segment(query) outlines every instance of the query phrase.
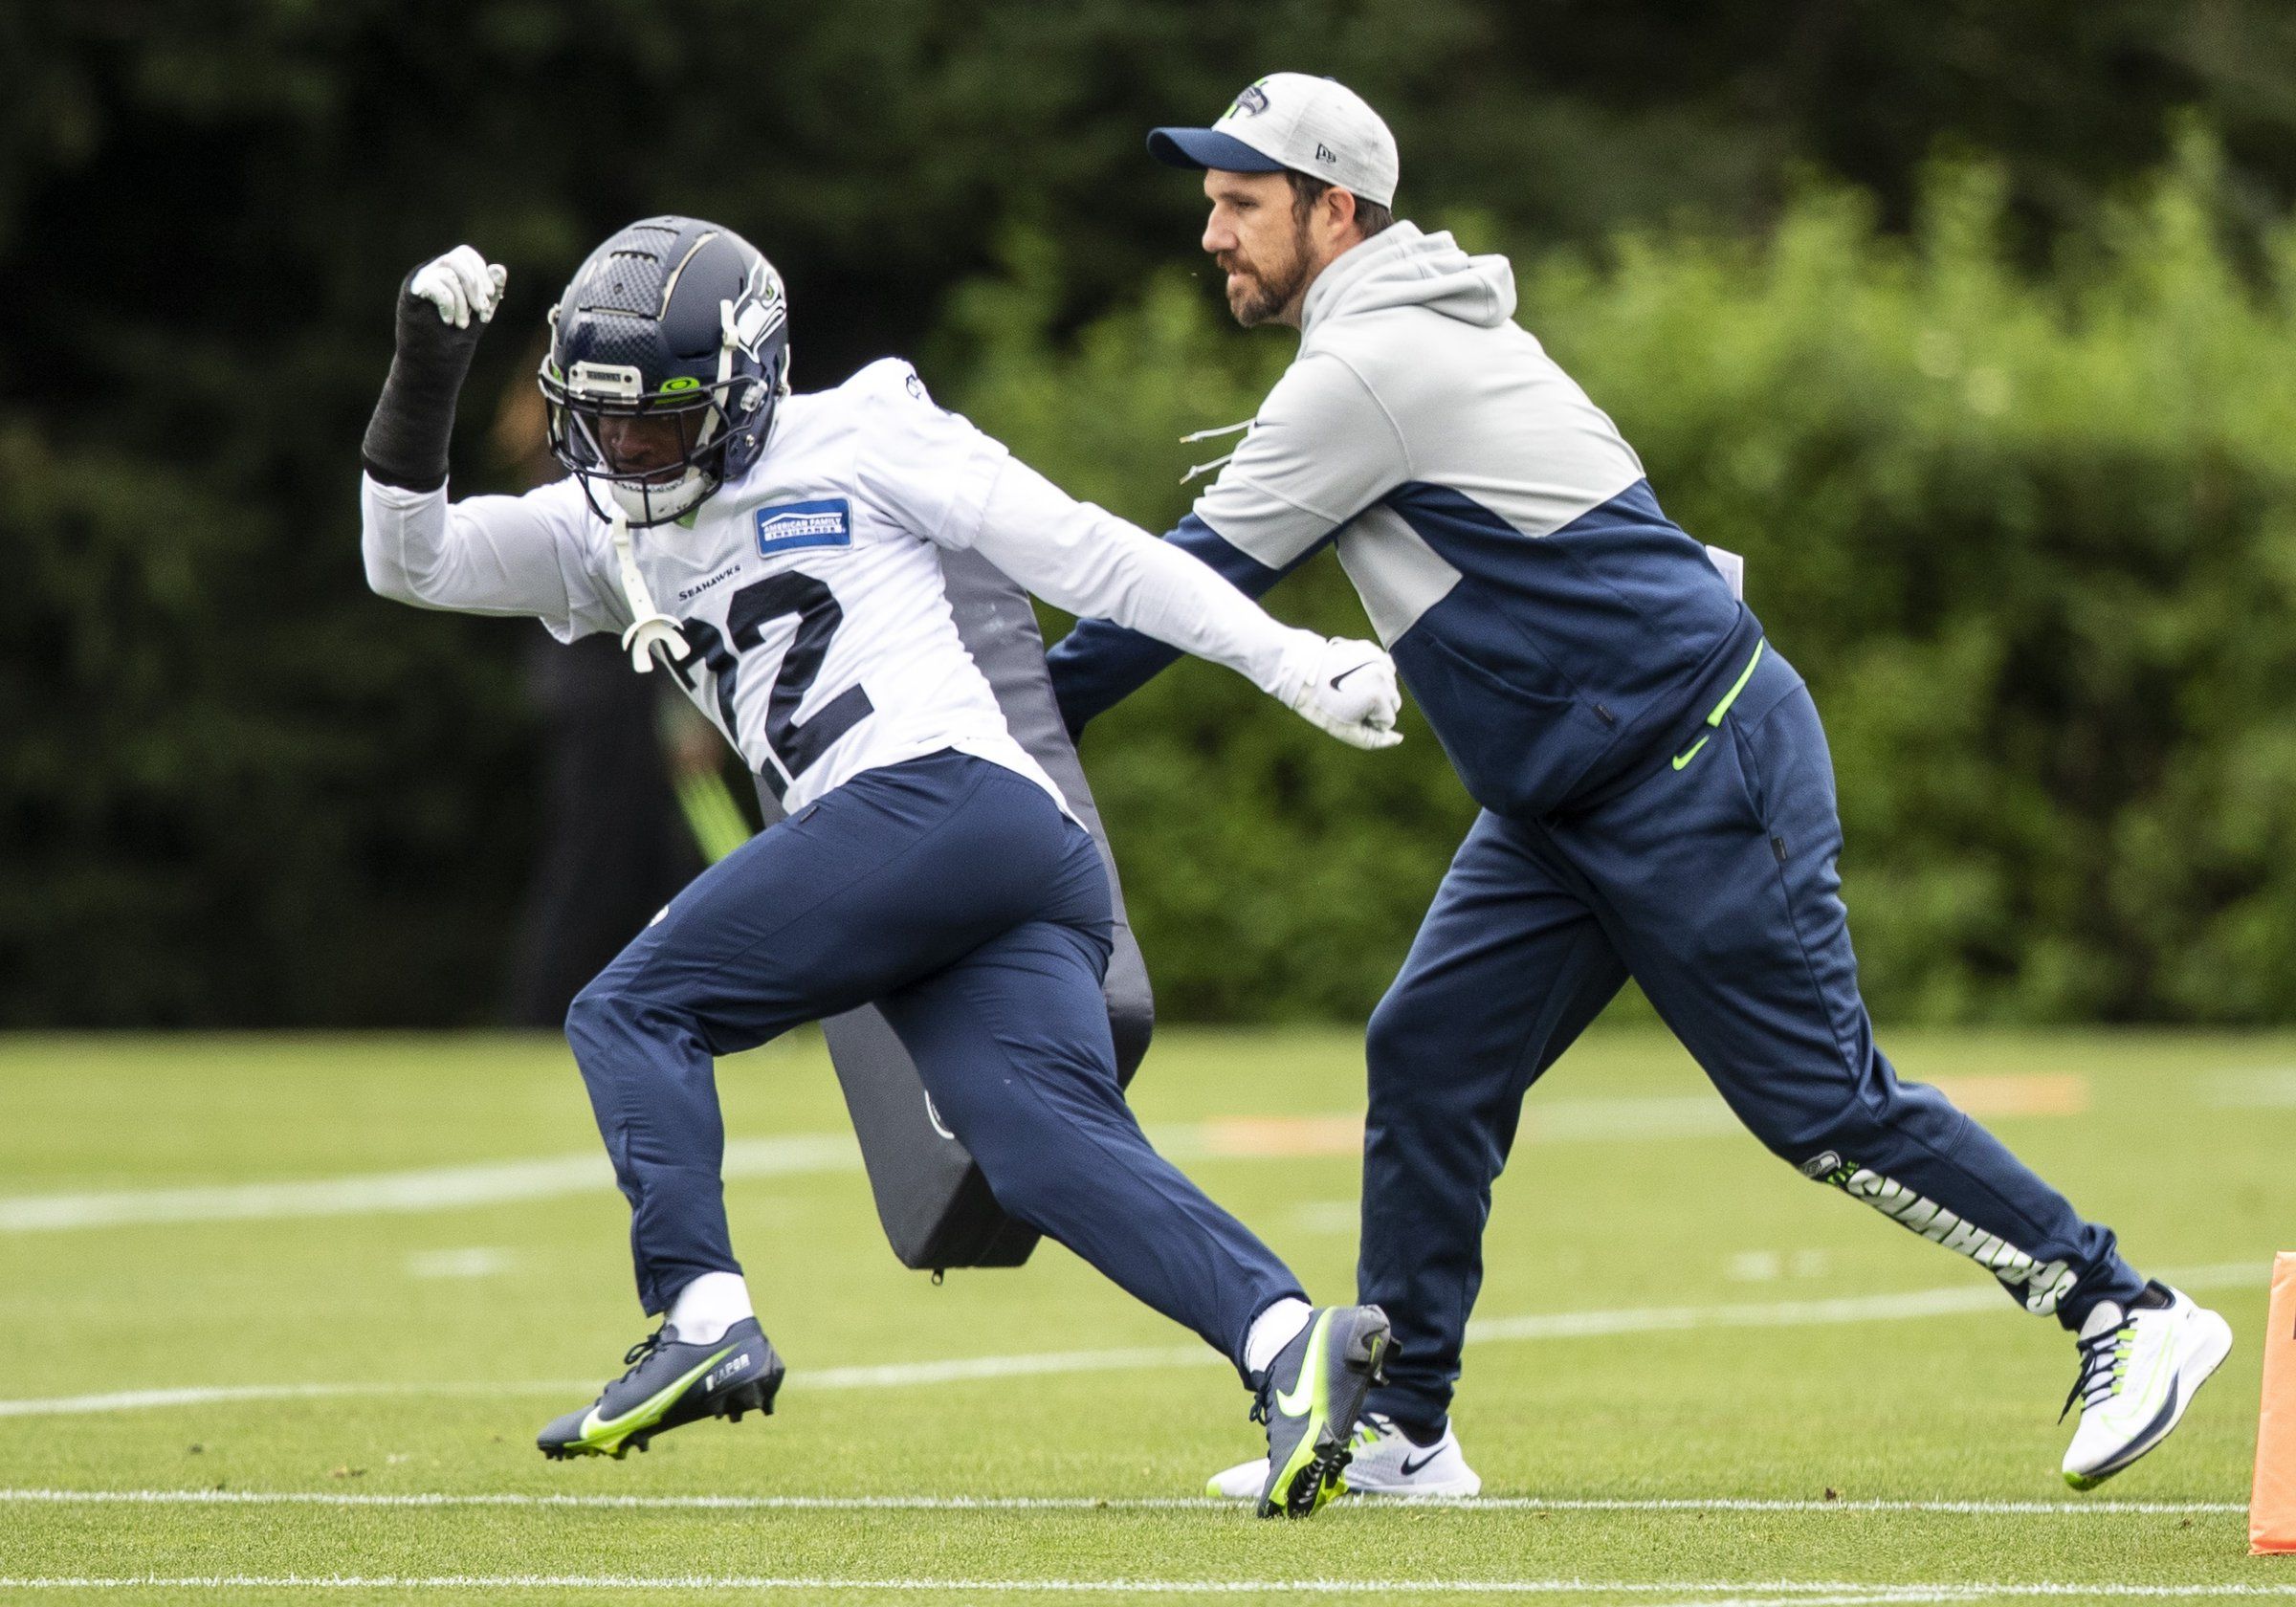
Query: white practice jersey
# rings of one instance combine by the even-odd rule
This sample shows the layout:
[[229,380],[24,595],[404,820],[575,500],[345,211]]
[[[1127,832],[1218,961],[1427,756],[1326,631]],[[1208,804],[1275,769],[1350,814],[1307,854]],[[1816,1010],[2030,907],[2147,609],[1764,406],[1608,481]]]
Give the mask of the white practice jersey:
[[[935,406],[910,364],[890,359],[871,364],[834,390],[783,398],[765,450],[749,472],[713,494],[686,522],[631,531],[635,560],[656,607],[674,619],[692,652],[673,669],[691,695],[791,813],[858,773],[950,748],[1022,773],[1068,807],[1056,785],[1013,737],[992,691],[960,640],[945,595],[938,549],[977,547],[1030,590],[1078,613],[1131,614],[1134,627],[1235,668],[1273,691],[1291,637],[1204,565],[1097,509],[1061,495],[970,423]],[[539,617],[562,642],[633,623],[607,524],[571,477],[525,495],[456,500],[368,481],[364,490],[364,545],[369,581],[379,592],[421,605]]]

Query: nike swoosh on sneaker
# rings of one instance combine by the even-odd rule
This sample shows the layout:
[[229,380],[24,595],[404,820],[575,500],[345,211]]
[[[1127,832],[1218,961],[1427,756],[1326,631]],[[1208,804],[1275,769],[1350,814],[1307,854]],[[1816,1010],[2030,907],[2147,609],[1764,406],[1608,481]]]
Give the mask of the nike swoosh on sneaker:
[[1400,1471],[1402,1476],[1407,1477],[1411,1476],[1434,1461],[1442,1453],[1439,1447],[1415,1460],[1407,1457],[1402,1463]]
[[587,1440],[603,1433],[608,1434],[635,1423],[649,1414],[657,1416],[714,1366],[738,1350],[740,1346],[727,1346],[662,1390],[611,1420],[601,1419],[596,1405],[592,1407],[583,1425],[581,1438]]
[[1277,1391],[1273,1400],[1278,1411],[1287,1418],[1296,1418],[1306,1415],[1320,1397],[1324,1386],[1323,1361],[1326,1340],[1333,1319],[1333,1313],[1327,1311],[1318,1318],[1300,1369],[1297,1383],[1292,1391]]

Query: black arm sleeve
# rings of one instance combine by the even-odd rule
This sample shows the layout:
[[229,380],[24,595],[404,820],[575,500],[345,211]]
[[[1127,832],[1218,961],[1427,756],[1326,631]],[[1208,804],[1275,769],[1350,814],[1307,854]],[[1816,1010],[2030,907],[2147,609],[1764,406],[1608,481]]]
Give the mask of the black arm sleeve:
[[424,493],[441,488],[448,477],[448,451],[458,394],[484,326],[475,317],[467,329],[443,321],[434,304],[409,294],[410,275],[401,284],[397,304],[395,355],[382,393],[364,435],[362,457],[367,473],[379,482]]

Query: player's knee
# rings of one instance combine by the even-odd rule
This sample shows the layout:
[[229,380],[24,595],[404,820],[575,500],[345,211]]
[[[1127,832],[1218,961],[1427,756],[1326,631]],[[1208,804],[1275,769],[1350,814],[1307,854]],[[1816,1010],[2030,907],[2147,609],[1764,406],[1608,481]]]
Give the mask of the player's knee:
[[563,1024],[563,1035],[578,1056],[600,1042],[611,1017],[610,994],[601,993],[594,982],[588,985],[569,1002]]
[[1416,1076],[1424,1076],[1425,1057],[1436,1041],[1438,1024],[1408,991],[1392,988],[1375,1007],[1366,1027],[1366,1058],[1373,1086],[1382,1088],[1409,1085]]
[[564,1035],[579,1058],[586,1052],[604,1051],[645,1035],[645,1003],[608,973],[589,982],[569,1004],[564,1024]]
[[984,1101],[968,1112],[969,1121],[952,1121],[953,1129],[971,1153],[997,1201],[1008,1214],[1040,1227],[1072,1219],[1082,1202],[1101,1200],[1156,1163],[1153,1150],[1111,1087],[1108,1105],[1086,1112],[1068,1111],[1031,1099]]
[[975,1155],[997,1203],[1009,1215],[1039,1229],[1063,1220],[1065,1202],[1074,1198],[1076,1182],[1066,1166],[1060,1164],[1057,1154],[1032,1156],[1016,1147],[986,1157]]
[[1425,1130],[1482,1120],[1481,1105],[1491,1096],[1489,1084],[1467,1068],[1468,1055],[1440,1010],[1423,998],[1392,990],[1374,1011],[1366,1030],[1368,1090],[1374,1124],[1418,1133],[1424,1142]]

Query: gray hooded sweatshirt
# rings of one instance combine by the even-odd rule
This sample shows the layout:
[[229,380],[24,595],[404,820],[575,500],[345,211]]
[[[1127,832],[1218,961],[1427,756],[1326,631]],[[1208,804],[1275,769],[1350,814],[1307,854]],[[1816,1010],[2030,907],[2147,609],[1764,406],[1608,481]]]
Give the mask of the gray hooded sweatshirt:
[[[1267,397],[1243,443],[1170,538],[1256,596],[1329,542],[1470,793],[1492,811],[1531,819],[1584,802],[1635,774],[1698,725],[1747,667],[1761,633],[1707,550],[1666,517],[1616,426],[1515,322],[1512,269],[1502,255],[1468,256],[1449,237],[1402,222],[1335,259],[1307,293],[1299,355]],[[1056,692],[1071,732],[1150,677],[1175,655],[1147,638],[1095,620],[1080,624],[1049,655]]]

